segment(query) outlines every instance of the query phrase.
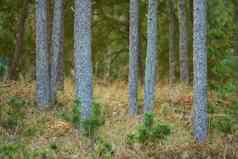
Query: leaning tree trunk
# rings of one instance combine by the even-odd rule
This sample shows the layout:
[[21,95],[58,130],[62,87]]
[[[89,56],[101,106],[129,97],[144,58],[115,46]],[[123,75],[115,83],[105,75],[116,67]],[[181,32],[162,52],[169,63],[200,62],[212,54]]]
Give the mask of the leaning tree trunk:
[[170,85],[173,85],[175,83],[176,79],[176,16],[174,3],[176,2],[174,0],[170,0],[168,1],[169,11],[169,81]]
[[186,5],[186,0],[179,0],[179,30],[180,34],[179,39],[179,46],[180,64],[180,80],[185,83],[188,84],[189,82],[189,72],[188,55],[188,33],[187,20]]
[[157,55],[157,16],[158,0],[149,0],[148,3],[148,18],[147,22],[148,27],[147,34],[147,52],[146,61],[145,76],[144,104],[144,112],[149,112],[153,111],[155,94],[156,76]]
[[48,106],[50,103],[50,91],[49,86],[50,88],[49,73],[48,52],[47,33],[47,0],[39,0],[37,1],[36,2],[36,76],[37,100],[37,104],[41,107]]
[[57,83],[57,79],[59,80],[60,77],[59,76],[62,70],[59,69],[63,69],[61,65],[63,65],[63,62],[60,60],[63,60],[63,35],[64,17],[63,13],[64,15],[63,9],[64,11],[64,1],[62,0],[55,0],[54,3],[53,21],[52,40],[51,44],[52,48],[51,69],[51,99],[53,104],[55,101],[57,89],[59,83]]
[[137,112],[137,97],[138,77],[138,65],[139,45],[139,0],[130,0],[130,25],[129,29],[130,34],[129,43],[129,107],[130,105],[129,114],[131,115],[135,115]]
[[91,43],[91,28],[92,8],[92,4],[91,0],[75,0],[75,28],[74,32],[75,40],[74,44],[75,50],[75,72],[76,80],[75,78],[76,86],[76,98],[80,101],[81,105],[81,115],[82,119],[87,119],[89,118],[91,114],[92,96],[92,69],[91,50],[92,52]]
[[25,28],[25,24],[27,19],[28,13],[28,8],[29,0],[24,0],[23,3],[22,10],[21,8],[21,13],[19,18],[17,34],[16,35],[16,45],[14,53],[12,59],[10,67],[10,79],[12,80],[16,80],[17,78],[17,70],[19,58],[23,52],[24,42]]
[[207,1],[205,0],[194,0],[194,34],[193,38],[194,60],[194,115],[193,113],[194,121],[194,134],[195,138],[198,143],[203,143],[207,140],[208,126],[207,104],[207,48],[206,44],[207,40],[207,29],[206,27],[207,23],[206,14],[207,10],[206,9],[206,5]]

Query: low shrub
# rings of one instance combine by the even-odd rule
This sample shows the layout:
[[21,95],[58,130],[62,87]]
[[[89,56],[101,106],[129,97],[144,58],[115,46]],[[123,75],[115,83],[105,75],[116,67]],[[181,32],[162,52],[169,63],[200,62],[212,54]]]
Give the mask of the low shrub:
[[153,113],[145,113],[144,118],[144,120],[142,124],[138,126],[137,131],[136,129],[135,133],[129,134],[127,140],[128,144],[139,143],[155,142],[159,140],[163,140],[168,136],[171,134],[171,129],[169,125],[161,123],[161,122],[157,120],[156,121]]

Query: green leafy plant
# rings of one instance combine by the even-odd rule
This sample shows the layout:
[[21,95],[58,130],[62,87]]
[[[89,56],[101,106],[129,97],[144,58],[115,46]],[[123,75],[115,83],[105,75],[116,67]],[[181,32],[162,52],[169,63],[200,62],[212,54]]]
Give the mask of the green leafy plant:
[[222,85],[217,85],[215,89],[218,94],[220,98],[225,98],[231,96],[235,94],[237,90],[237,84],[235,82],[231,81],[227,83]]
[[0,158],[4,158],[3,159],[7,158],[12,159],[10,158],[14,159],[16,158],[19,159],[31,159],[32,157],[30,155],[29,150],[26,149],[25,145],[21,144],[18,142],[14,143],[8,143],[0,144]]
[[114,158],[113,157],[114,152],[112,144],[108,142],[104,139],[100,138],[98,138],[95,145],[96,158],[110,159]]
[[153,113],[145,113],[144,118],[144,122],[140,125],[138,127],[135,133],[130,134],[127,136],[127,140],[128,144],[132,144],[137,142],[140,143],[155,142],[159,140],[163,140],[164,139],[171,134],[171,129],[168,125],[164,124],[157,120],[156,121]]
[[81,116],[81,102],[78,100],[76,100],[74,106],[72,114],[72,121],[73,123],[76,127],[81,129],[82,134],[88,137],[93,137],[96,133],[100,126],[102,126],[104,123],[104,114],[102,110],[102,106],[101,105],[97,103],[93,103],[92,107],[92,111],[91,115],[89,119],[82,119]]
[[93,103],[92,107],[92,111],[91,116],[89,119],[83,120],[82,118],[80,125],[81,123],[81,127],[83,130],[83,134],[89,137],[93,137],[96,133],[99,128],[104,124],[104,116],[101,105],[97,103]]
[[80,119],[81,111],[81,103],[79,99],[78,99],[76,100],[75,100],[73,108],[73,116],[72,120],[73,124],[77,126],[78,128],[80,125],[81,117]]
[[231,116],[229,115],[225,115],[225,116],[217,118],[218,119],[213,119],[212,128],[214,128],[221,132],[225,134],[231,134],[233,131],[234,126],[234,122]]
[[27,102],[24,100],[18,97],[12,96],[14,97],[10,97],[8,102],[6,106],[5,107],[5,116],[2,124],[4,128],[11,130],[15,130],[17,128],[22,128],[23,126],[23,120],[25,116],[25,113],[23,108],[27,105]]

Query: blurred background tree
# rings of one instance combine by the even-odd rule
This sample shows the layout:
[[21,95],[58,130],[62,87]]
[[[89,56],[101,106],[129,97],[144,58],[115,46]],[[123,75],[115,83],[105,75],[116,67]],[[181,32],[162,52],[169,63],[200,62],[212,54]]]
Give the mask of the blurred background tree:
[[[128,55],[129,49],[129,0],[123,0],[117,1],[93,0],[93,61],[94,77],[106,80],[128,80],[129,57]],[[237,67],[237,42],[238,37],[237,8],[236,1],[216,0],[208,0],[208,66],[210,83],[234,80]],[[0,56],[8,59],[10,65],[14,58],[16,43],[16,36],[19,29],[19,20],[23,7],[22,0],[6,0],[0,2]],[[27,15],[25,24],[24,46],[17,60],[16,69],[16,79],[23,78],[32,81],[35,77],[35,8],[34,1],[29,0]],[[166,0],[159,0],[159,28],[158,39],[159,53],[158,57],[159,63],[158,71],[160,80],[167,80],[169,75],[169,5]],[[64,68],[66,76],[70,76],[73,68],[73,23],[74,7],[73,1],[65,0],[65,27],[64,58],[65,65]],[[141,41],[140,45],[139,70],[140,81],[143,81],[146,49],[146,37],[147,1],[142,0],[140,4],[140,35]],[[187,22],[189,30],[189,62],[190,80],[192,81],[192,1],[186,0],[187,10],[188,15]],[[177,32],[175,37],[177,42],[176,57],[177,61],[176,68],[176,75],[179,76],[178,43],[179,30],[178,21],[178,4],[175,4],[176,28]]]

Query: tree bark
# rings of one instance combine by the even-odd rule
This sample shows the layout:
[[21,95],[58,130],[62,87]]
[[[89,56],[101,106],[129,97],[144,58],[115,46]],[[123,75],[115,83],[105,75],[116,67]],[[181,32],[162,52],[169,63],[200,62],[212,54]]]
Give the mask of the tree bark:
[[179,46],[180,64],[180,80],[185,83],[188,84],[189,82],[189,72],[188,55],[188,30],[187,21],[188,19],[186,11],[186,0],[179,0],[179,30],[180,34],[179,39]]
[[157,14],[158,4],[158,0],[149,0],[148,3],[148,11],[147,28],[148,26],[147,35],[147,53],[146,60],[145,77],[144,104],[144,112],[151,112],[153,111],[155,96],[156,75],[157,57]]
[[129,30],[130,34],[129,41],[129,114],[131,115],[135,115],[137,112],[137,97],[138,77],[138,66],[139,46],[139,0],[130,0],[130,25]]
[[80,101],[81,105],[81,115],[82,119],[87,119],[91,116],[92,94],[92,63],[91,54],[92,50],[91,45],[91,35],[92,33],[91,28],[92,8],[92,4],[91,0],[75,0],[75,28],[74,33],[75,39],[74,43],[75,53],[75,72],[76,92],[76,98]]
[[234,55],[237,56],[238,56],[238,8],[237,4],[238,6],[238,1],[237,0],[233,1],[236,3],[234,3],[235,7],[234,12],[235,17],[234,17],[237,30],[236,28],[236,31],[235,37],[234,50]]
[[193,114],[194,122],[194,134],[195,138],[198,143],[203,143],[206,141],[208,132],[208,125],[207,104],[207,48],[206,44],[207,40],[207,22],[206,15],[207,10],[206,6],[207,1],[205,0],[194,0],[194,26],[193,43],[194,73],[194,102],[193,100],[194,110]]
[[22,4],[22,7],[21,12],[19,17],[18,28],[16,36],[16,45],[14,53],[12,59],[10,67],[10,79],[12,80],[16,80],[17,78],[18,73],[17,72],[18,63],[20,55],[21,54],[23,53],[24,47],[25,28],[25,24],[27,19],[28,13],[28,8],[29,0],[24,0]]
[[36,77],[37,99],[37,103],[41,108],[45,106],[49,106],[50,104],[50,90],[49,71],[48,52],[48,48],[47,27],[47,0],[37,0],[36,3]]
[[51,69],[51,97],[52,103],[55,103],[55,101],[57,89],[63,82],[62,76],[63,68],[63,44],[64,35],[63,37],[64,31],[64,11],[63,13],[64,7],[64,1],[62,0],[55,0],[54,3],[53,22],[52,39],[51,44],[52,48]]
[[168,1],[169,7],[169,81],[170,85],[173,85],[176,81],[176,20],[175,5],[174,7],[175,2],[174,0],[170,0]]

